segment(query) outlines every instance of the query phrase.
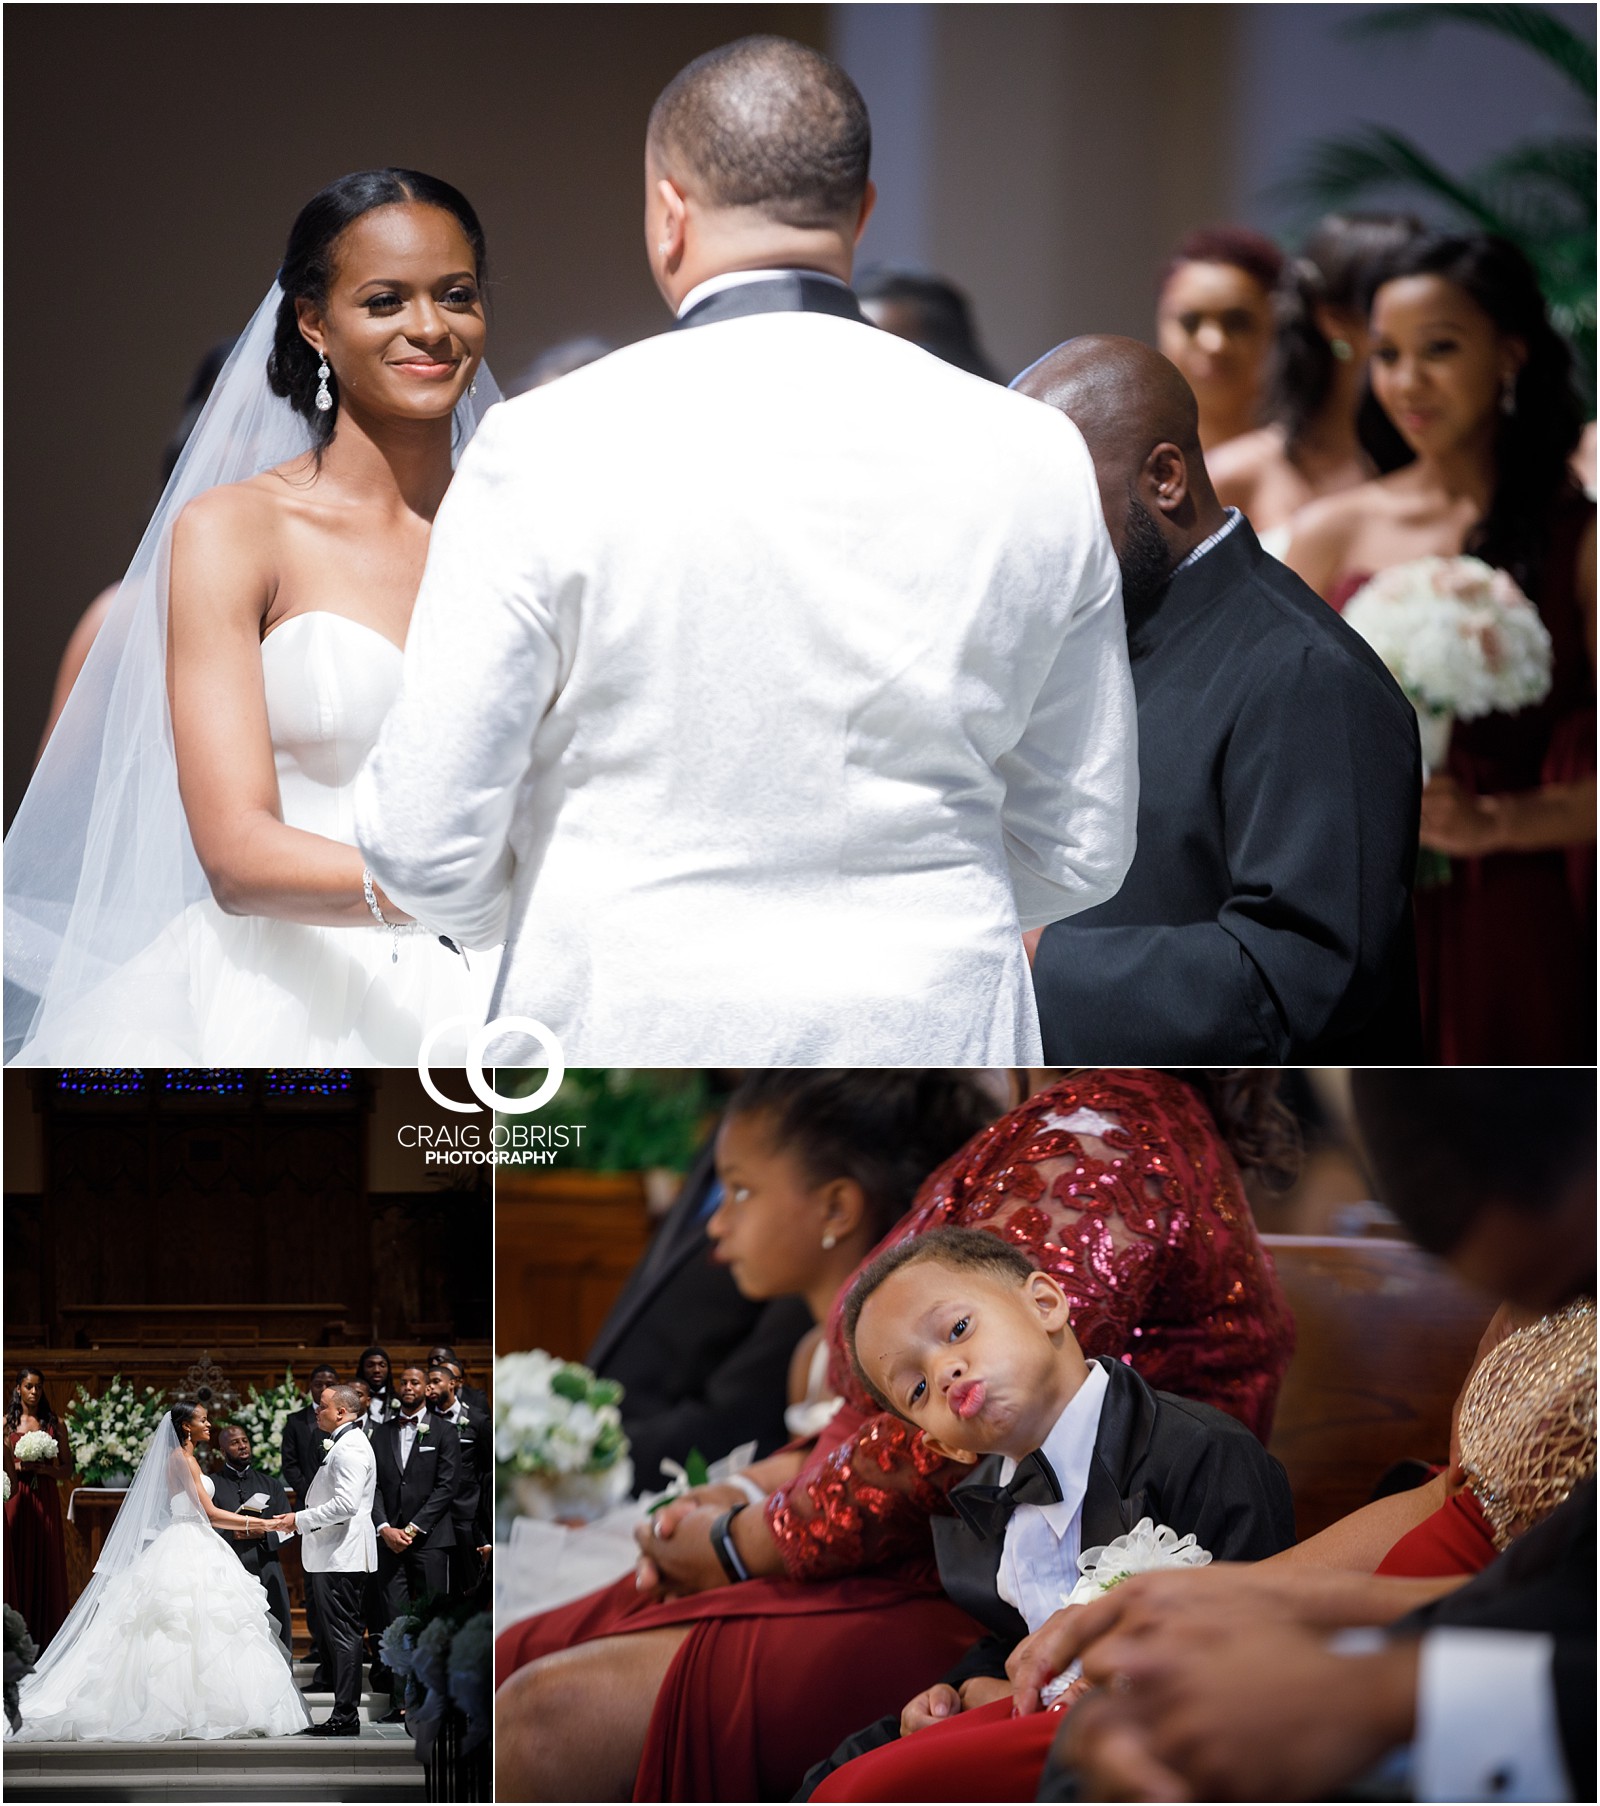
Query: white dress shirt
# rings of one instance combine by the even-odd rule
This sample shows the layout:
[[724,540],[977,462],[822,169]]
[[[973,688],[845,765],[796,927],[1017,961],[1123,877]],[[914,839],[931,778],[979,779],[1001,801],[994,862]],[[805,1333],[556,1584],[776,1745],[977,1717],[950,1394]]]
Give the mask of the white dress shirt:
[[[1108,1381],[1106,1370],[1096,1362],[1090,1362],[1089,1375],[1042,1443],[1042,1451],[1056,1476],[1063,1498],[1053,1505],[1020,1505],[1007,1523],[997,1577],[998,1594],[1024,1617],[1031,1634],[1059,1609],[1078,1578],[1077,1560],[1081,1550],[1082,1508]],[[1008,1484],[1018,1464],[1008,1456],[1002,1464],[1000,1484]]]
[[1414,1797],[1430,1801],[1542,1801],[1574,1798],[1566,1772],[1552,1678],[1553,1639],[1543,1634],[1439,1626],[1422,1636],[1418,1680],[1416,1732],[1412,1749]]

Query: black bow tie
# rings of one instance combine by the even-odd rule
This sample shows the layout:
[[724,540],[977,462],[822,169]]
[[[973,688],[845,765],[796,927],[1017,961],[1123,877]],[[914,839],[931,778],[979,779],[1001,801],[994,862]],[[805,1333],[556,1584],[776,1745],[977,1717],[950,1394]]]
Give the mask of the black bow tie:
[[948,1495],[950,1502],[978,1536],[987,1539],[1001,1536],[1014,1511],[1021,1505],[1047,1505],[1060,1502],[1063,1496],[1056,1475],[1044,1454],[1036,1449],[1019,1463],[1010,1481],[1004,1486],[976,1484],[956,1488]]
[[409,1416],[402,1414],[398,1420],[401,1425],[406,1426],[415,1427],[420,1421],[422,1414],[418,1413],[416,1416]]

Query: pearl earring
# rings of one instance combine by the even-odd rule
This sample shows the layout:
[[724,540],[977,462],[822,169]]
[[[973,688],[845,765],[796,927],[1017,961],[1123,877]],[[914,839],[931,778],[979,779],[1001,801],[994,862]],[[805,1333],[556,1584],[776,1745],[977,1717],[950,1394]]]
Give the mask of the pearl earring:
[[831,1250],[836,1246],[837,1238],[831,1231],[822,1237],[822,1246],[824,1250]]
[[1516,413],[1516,397],[1517,371],[1508,371],[1503,375],[1500,402],[1500,412],[1508,418]]
[[328,385],[328,378],[332,374],[323,352],[317,373],[319,381],[315,397],[315,406],[319,412],[328,412],[333,406],[333,398]]
[[1349,342],[1341,338],[1334,338],[1329,341],[1331,350],[1337,361],[1349,362],[1353,355],[1353,349]]

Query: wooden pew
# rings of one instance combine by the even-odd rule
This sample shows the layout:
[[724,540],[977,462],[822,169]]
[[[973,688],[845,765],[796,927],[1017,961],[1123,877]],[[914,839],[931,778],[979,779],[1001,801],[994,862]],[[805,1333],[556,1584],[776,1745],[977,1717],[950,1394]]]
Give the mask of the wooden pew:
[[1468,1289],[1443,1264],[1405,1241],[1353,1238],[1263,1236],[1297,1320],[1297,1346],[1278,1401],[1270,1448],[1287,1470],[1294,1496],[1298,1535],[1303,1539],[1370,1500],[1373,1485],[1390,1465],[1409,1456],[1442,1463],[1448,1457],[1451,1411],[1467,1376],[1480,1337],[1497,1304]]

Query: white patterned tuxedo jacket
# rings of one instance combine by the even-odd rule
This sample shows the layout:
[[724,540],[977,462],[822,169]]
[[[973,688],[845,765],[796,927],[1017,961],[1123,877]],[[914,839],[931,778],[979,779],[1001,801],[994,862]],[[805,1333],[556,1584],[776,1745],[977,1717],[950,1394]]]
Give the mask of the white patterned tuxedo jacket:
[[1060,412],[956,370],[858,318],[795,310],[709,314],[493,409],[466,451],[438,517],[406,650],[404,685],[358,787],[359,838],[375,874],[405,909],[474,948],[508,940],[492,1014],[526,1013],[556,1032],[569,1064],[1027,1064],[1041,1052],[1022,933],[1112,896],[1133,857],[1138,751],[1118,573],[1084,441]]
[[336,1433],[319,1469],[308,1484],[304,1505],[296,1513],[296,1530],[302,1535],[302,1561],[305,1572],[376,1572],[376,1535],[372,1514],[376,1485],[376,1462],[369,1440],[353,1419],[342,1433]]

